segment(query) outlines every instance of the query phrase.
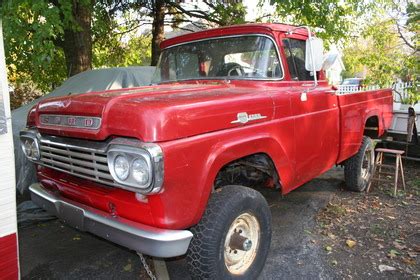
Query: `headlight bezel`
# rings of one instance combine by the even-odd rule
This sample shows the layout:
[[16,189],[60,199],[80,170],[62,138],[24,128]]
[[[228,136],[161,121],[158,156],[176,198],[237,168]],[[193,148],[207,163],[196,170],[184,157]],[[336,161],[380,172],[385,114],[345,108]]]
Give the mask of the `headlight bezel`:
[[[38,138],[36,135],[27,133],[29,134],[26,134],[20,135],[20,145],[23,152],[27,159],[28,158],[30,161],[35,162],[39,162],[41,157],[41,152]],[[29,155],[28,154],[25,148],[25,145],[27,141],[31,141],[32,144],[31,147],[35,147],[35,148],[37,152],[37,156]]]
[[[144,194],[150,194],[160,192],[161,190],[163,179],[163,159],[162,152],[159,146],[155,144],[149,144],[143,143],[139,146],[132,146],[121,144],[117,144],[111,144],[107,152],[107,160],[110,173],[113,178],[122,188]],[[145,184],[140,184],[134,177],[132,171],[132,167],[135,160],[140,158],[145,161],[148,167],[147,173],[149,178]],[[116,175],[114,167],[115,159],[119,156],[126,156],[129,162],[129,174],[127,179],[122,180]]]

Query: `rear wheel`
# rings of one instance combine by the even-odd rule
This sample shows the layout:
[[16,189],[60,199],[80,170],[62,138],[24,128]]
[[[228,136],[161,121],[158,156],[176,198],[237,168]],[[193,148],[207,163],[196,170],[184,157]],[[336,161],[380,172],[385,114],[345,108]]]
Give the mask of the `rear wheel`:
[[271,214],[267,203],[262,195],[253,189],[241,186],[225,186],[212,194],[205,212],[200,222],[192,230],[194,236],[191,242],[187,255],[188,266],[193,279],[256,279],[264,266],[271,240]]
[[372,141],[368,136],[364,136],[360,147],[358,152],[353,156],[346,161],[345,166],[345,183],[347,189],[352,191],[361,192],[365,190],[369,183],[371,179],[374,165],[374,149]]

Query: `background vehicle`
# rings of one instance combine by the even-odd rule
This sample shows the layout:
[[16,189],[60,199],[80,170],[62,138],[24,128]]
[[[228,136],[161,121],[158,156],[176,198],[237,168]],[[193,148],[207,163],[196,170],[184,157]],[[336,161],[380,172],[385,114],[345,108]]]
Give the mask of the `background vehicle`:
[[256,279],[264,265],[271,239],[271,219],[269,207],[257,188],[269,186],[285,194],[338,164],[345,164],[346,187],[354,191],[364,191],[371,175],[373,160],[371,137],[380,137],[389,126],[392,116],[392,92],[388,89],[338,95],[326,81],[322,68],[323,55],[322,42],[312,37],[307,28],[278,24],[248,24],[203,31],[170,39],[162,43],[162,54],[153,80],[154,86],[100,92],[42,100],[28,115],[27,129],[21,132],[22,147],[28,157],[38,165],[37,175],[40,182],[30,187],[33,200],[77,228],[88,231],[134,250],[157,257],[171,257],[186,254],[194,278],[231,279]]
[[345,79],[344,79],[341,85],[356,86],[363,86],[363,79],[361,78],[347,78]]

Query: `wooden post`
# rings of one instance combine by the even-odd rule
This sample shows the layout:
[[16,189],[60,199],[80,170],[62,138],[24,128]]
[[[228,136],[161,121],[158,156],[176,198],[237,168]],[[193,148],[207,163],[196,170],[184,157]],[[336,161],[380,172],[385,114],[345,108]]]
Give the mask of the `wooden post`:
[[396,155],[395,170],[395,177],[394,181],[395,179],[394,188],[394,195],[396,198],[397,191],[399,171],[400,167],[399,166],[400,162],[399,158],[400,160],[400,155]]

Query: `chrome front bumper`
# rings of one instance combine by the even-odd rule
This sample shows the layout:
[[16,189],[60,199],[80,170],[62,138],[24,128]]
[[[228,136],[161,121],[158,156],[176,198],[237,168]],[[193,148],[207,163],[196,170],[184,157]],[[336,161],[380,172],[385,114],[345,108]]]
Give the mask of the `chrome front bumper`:
[[48,190],[38,183],[34,183],[29,187],[32,201],[54,215],[58,217],[68,224],[80,230],[90,232],[105,239],[139,252],[152,256],[165,258],[179,256],[185,254],[187,250],[193,234],[187,230],[169,230],[157,228],[131,221],[118,217],[114,217],[107,213],[79,203],[60,196]]

